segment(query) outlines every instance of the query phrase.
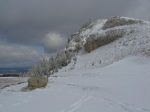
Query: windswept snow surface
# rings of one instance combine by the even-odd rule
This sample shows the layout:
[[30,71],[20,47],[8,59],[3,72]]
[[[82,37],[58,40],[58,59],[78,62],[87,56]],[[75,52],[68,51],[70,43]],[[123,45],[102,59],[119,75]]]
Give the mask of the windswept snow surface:
[[21,92],[20,89],[28,84],[23,84],[6,88],[1,91],[0,96],[0,112],[150,112],[150,86],[149,88],[150,82],[150,58],[140,57],[133,57],[133,56],[124,59],[102,68],[97,67],[93,68],[83,69],[75,69],[71,71],[64,72],[60,72],[54,75],[59,76],[57,77],[50,78],[48,86],[44,89],[39,89],[29,92]]

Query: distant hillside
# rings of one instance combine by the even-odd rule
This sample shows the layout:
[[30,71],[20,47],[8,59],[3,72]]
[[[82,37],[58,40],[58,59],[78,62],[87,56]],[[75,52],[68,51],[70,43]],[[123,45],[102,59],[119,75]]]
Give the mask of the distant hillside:
[[0,68],[0,74],[9,73],[22,73],[27,72],[32,68],[30,67],[26,67],[20,68],[16,67],[10,68],[11,67],[7,67],[5,68]]

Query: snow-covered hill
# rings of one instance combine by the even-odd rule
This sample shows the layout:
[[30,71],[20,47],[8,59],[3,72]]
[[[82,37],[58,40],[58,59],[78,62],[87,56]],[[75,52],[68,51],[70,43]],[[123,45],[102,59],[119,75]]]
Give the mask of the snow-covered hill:
[[[65,51],[73,53],[77,56],[73,57],[71,63],[67,66],[55,73],[54,76],[49,78],[49,83],[47,87],[42,89],[37,89],[33,91],[27,92],[22,92],[21,89],[27,85],[27,83],[9,87],[4,89],[0,91],[0,112],[150,112],[150,86],[150,42],[150,24],[149,22],[133,19],[122,17],[113,18],[91,22],[85,25],[76,33],[72,37],[69,41],[67,47],[66,45]],[[94,46],[90,47],[90,52],[85,51],[85,46],[88,41],[92,43],[94,38]],[[104,41],[105,39],[112,40],[105,43],[105,45],[99,45],[99,43],[95,45],[95,41]],[[117,38],[113,37],[117,36]]]
[[[67,47],[67,50],[75,51],[80,45],[80,49],[78,54],[77,55],[77,60],[76,64],[72,64],[75,62],[71,61],[73,62],[70,65],[65,68],[67,69],[65,70],[77,68],[75,69],[80,69],[92,67],[101,67],[107,65],[124,58],[130,56],[138,56],[136,55],[150,56],[150,23],[146,21],[142,21],[140,20],[123,17],[115,17],[111,18],[102,20],[99,20],[86,24],[86,26],[80,29],[80,31],[74,34]],[[119,35],[119,37],[110,42],[106,44],[96,48],[96,49],[89,53],[86,52],[85,49],[84,45],[86,44],[87,40],[91,38],[95,41],[99,41],[102,38],[113,38]],[[110,28],[104,28],[109,21],[111,20],[115,21]],[[120,24],[123,23],[122,19],[126,21],[124,24]],[[128,21],[134,21],[132,24]]]

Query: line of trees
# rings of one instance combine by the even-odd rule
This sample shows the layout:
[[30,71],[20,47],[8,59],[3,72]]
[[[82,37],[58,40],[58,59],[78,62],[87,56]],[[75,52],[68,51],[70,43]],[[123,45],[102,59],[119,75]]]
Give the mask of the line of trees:
[[45,58],[43,58],[41,62],[38,64],[33,66],[30,74],[34,75],[35,76],[46,76],[48,77],[52,74],[59,71],[57,70],[60,69],[63,67],[68,65],[71,61],[72,56],[73,56],[71,52],[67,51],[60,51],[55,57]]

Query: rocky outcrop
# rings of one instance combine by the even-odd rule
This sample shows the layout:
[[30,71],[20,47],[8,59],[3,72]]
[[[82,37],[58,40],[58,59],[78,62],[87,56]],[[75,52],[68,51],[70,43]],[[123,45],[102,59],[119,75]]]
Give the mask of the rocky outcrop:
[[92,34],[94,35],[90,35],[88,39],[87,39],[85,44],[84,47],[85,51],[90,52],[98,48],[99,47],[103,46],[114,41],[119,38],[120,38],[125,34],[124,30],[120,29],[115,29],[117,30],[111,30],[106,32],[105,35],[97,35],[99,36]]
[[102,29],[105,30],[109,28],[112,28],[118,26],[128,25],[142,23],[142,21],[141,20],[137,20],[129,19],[118,17],[111,17],[113,18],[109,18],[104,25]]

